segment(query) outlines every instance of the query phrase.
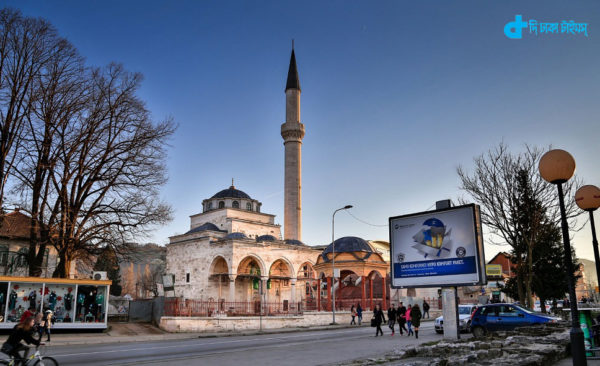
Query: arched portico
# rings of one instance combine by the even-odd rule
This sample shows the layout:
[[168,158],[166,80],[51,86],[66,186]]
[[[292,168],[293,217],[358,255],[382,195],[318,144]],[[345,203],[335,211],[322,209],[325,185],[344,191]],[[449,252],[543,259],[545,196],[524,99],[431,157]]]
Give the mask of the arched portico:
[[216,289],[215,293],[216,297],[220,302],[225,300],[225,288],[227,288],[229,295],[229,301],[234,301],[234,288],[235,284],[230,281],[229,267],[225,258],[221,256],[216,256],[212,261],[210,266],[209,273],[209,287]]
[[[284,303],[295,302],[295,284],[296,278],[291,264],[286,258],[280,258],[273,262],[269,270],[269,275],[267,285],[267,291],[269,302]],[[292,280],[295,283],[292,285]]]
[[253,255],[248,255],[242,259],[237,267],[237,271],[235,281],[235,299],[239,301],[251,301],[260,300],[260,281],[265,272],[264,263],[260,258]]

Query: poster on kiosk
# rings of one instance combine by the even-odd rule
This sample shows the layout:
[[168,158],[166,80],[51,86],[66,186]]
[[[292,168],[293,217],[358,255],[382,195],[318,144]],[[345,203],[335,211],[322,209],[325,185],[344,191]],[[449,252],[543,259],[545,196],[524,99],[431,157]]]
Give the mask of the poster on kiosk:
[[482,285],[486,283],[482,235],[479,208],[476,204],[461,206],[394,217],[389,218],[392,288],[421,287],[442,287]]

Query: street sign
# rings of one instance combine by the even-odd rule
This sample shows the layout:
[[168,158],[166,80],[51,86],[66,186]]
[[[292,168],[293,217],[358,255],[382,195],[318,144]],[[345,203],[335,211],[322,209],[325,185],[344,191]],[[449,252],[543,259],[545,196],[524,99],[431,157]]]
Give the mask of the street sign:
[[486,264],[486,275],[489,276],[502,276],[502,266],[499,264]]

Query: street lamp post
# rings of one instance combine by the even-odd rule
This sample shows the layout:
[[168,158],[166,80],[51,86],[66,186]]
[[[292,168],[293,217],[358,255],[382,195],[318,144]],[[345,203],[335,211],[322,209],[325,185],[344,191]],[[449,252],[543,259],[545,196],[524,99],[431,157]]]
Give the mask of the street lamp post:
[[595,262],[598,284],[600,287],[600,258],[597,239],[593,212],[600,207],[600,189],[593,185],[585,185],[578,189],[575,195],[575,202],[581,209],[589,212],[592,235],[592,243],[594,251]]
[[555,149],[544,154],[540,160],[539,165],[539,172],[543,179],[557,186],[558,190],[561,219],[562,234],[565,251],[565,263],[568,281],[572,323],[570,332],[571,350],[574,366],[583,366],[587,365],[584,343],[584,336],[580,326],[575,288],[574,273],[568,227],[565,209],[562,184],[568,181],[573,176],[576,164],[574,159],[568,152],[559,149]]
[[332,219],[332,279],[332,283],[331,287],[332,297],[333,302],[332,305],[332,325],[337,324],[335,320],[335,246],[334,225],[335,215],[338,211],[345,210],[349,209],[353,207],[352,205],[346,205],[345,207],[337,209],[333,212]]

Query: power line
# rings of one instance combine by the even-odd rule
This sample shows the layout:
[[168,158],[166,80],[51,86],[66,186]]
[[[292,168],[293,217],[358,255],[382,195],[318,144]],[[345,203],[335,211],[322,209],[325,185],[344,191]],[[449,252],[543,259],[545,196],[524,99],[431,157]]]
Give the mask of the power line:
[[358,221],[367,225],[375,227],[387,227],[388,225],[389,224],[381,225],[372,224],[361,219],[360,219],[354,215],[348,210],[345,211],[352,217]]

